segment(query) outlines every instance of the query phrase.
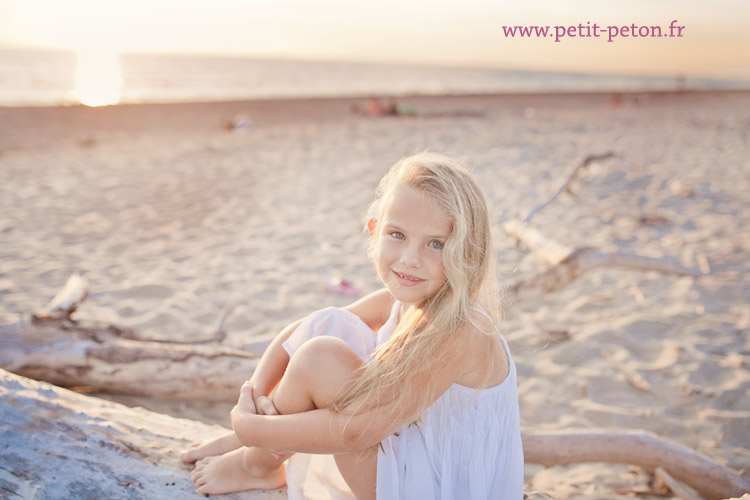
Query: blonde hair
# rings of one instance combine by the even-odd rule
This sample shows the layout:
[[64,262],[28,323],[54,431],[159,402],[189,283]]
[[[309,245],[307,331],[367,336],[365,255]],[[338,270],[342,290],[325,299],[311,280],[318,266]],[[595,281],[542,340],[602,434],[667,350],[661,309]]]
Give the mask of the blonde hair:
[[[378,348],[355,384],[332,405],[334,410],[340,411],[358,401],[366,407],[379,406],[393,403],[393,418],[404,425],[415,420],[428,407],[431,388],[420,385],[433,379],[428,370],[438,361],[446,360],[456,351],[457,331],[469,325],[499,341],[494,325],[499,316],[499,301],[494,264],[494,252],[487,203],[477,182],[458,162],[444,155],[433,153],[423,153],[401,159],[394,165],[381,181],[366,216],[368,223],[381,220],[396,188],[406,186],[416,189],[439,206],[453,226],[441,252],[446,280],[436,292],[411,308],[401,319],[390,340]],[[373,261],[377,256],[379,231],[375,230],[368,253]],[[476,306],[490,315],[493,324],[476,320]],[[407,413],[404,408],[414,408],[416,400],[416,409]]]

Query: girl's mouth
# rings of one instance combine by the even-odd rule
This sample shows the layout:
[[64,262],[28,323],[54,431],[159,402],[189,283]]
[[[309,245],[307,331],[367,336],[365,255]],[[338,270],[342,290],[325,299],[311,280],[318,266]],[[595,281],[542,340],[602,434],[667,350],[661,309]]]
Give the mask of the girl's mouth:
[[415,276],[403,273],[398,272],[394,270],[392,271],[396,276],[401,284],[407,286],[413,286],[425,281],[425,280]]

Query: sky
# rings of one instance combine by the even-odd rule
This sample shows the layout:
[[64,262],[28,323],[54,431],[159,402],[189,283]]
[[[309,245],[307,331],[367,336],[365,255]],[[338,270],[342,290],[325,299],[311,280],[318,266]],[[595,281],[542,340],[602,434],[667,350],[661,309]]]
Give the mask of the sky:
[[[208,53],[301,59],[393,62],[553,71],[750,79],[750,0],[529,0],[522,2],[507,0],[429,0],[381,0],[374,2],[339,0],[0,0],[0,47],[43,47],[82,51]],[[550,37],[506,37],[503,26],[550,26]],[[667,37],[630,36],[634,26],[639,33],[651,32],[651,26],[659,26],[666,35],[671,24],[675,35],[682,25],[681,36]],[[599,37],[585,36],[594,24],[605,30]],[[564,30],[566,35],[556,42],[554,34]],[[617,28],[618,35],[607,41]]]

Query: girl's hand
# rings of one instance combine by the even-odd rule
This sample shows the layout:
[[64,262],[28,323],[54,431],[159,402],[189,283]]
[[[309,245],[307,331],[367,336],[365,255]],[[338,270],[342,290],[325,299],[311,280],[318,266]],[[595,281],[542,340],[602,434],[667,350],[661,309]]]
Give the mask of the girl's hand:
[[255,414],[259,414],[256,408],[253,396],[253,389],[251,381],[247,381],[243,383],[240,392],[240,396],[237,403],[232,411],[233,412]]
[[259,395],[254,400],[256,412],[261,415],[279,415],[279,413],[271,399],[263,395]]
[[239,411],[260,415],[280,415],[270,398],[262,394],[256,396],[254,390],[252,381],[248,380],[241,386],[240,395],[237,405]]
[[[230,412],[230,417],[233,429],[242,416],[246,417],[249,415],[279,415],[279,413],[268,396],[260,396],[254,400],[252,382],[247,380],[241,388],[238,402]],[[287,455],[285,452],[278,450],[270,450],[269,448],[268,452],[277,459]]]
[[[280,414],[273,403],[270,398],[264,395],[260,395],[254,398],[254,403],[255,409],[258,415],[278,415]],[[277,459],[287,456],[287,454],[283,451],[267,449],[270,454]]]
[[239,399],[237,403],[230,412],[230,418],[233,430],[237,431],[236,427],[241,421],[246,420],[253,415],[257,415],[257,413],[254,402],[252,384],[250,381],[246,381],[241,388]]

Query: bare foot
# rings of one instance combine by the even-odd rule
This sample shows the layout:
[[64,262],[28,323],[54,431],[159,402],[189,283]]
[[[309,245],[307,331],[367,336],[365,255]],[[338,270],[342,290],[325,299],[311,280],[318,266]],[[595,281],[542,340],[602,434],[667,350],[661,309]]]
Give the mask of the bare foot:
[[242,445],[236,436],[232,431],[228,433],[207,441],[197,441],[193,443],[185,450],[180,453],[180,460],[186,463],[192,463],[209,456],[222,455],[226,453],[240,448]]
[[278,489],[286,483],[284,465],[265,471],[257,467],[251,468],[252,474],[244,467],[244,447],[219,456],[211,456],[200,460],[192,473],[192,479],[198,492],[202,494],[220,494],[255,489]]

